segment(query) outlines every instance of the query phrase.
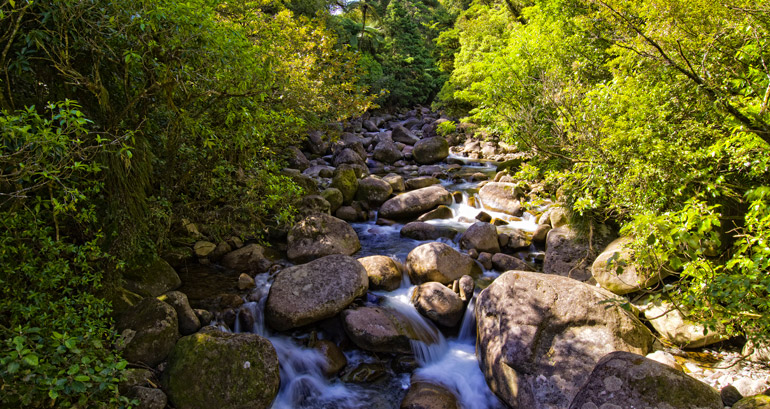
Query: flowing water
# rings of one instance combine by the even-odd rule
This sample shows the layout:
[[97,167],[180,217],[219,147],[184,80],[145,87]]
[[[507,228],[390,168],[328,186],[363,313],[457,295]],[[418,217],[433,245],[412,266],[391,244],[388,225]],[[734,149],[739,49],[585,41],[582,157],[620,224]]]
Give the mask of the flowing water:
[[[338,378],[330,379],[323,375],[324,357],[318,350],[306,346],[310,337],[318,335],[293,333],[293,337],[273,332],[263,324],[263,306],[270,286],[267,273],[256,277],[259,296],[250,299],[262,298],[260,302],[249,302],[242,307],[236,321],[235,332],[252,332],[267,337],[276,348],[281,368],[281,385],[279,394],[272,407],[276,409],[342,409],[397,408],[410,384],[410,379],[414,377],[440,384],[455,392],[463,408],[494,409],[504,407],[489,389],[475,355],[475,336],[474,297],[469,304],[457,333],[447,337],[431,322],[418,313],[410,301],[415,286],[410,283],[406,273],[401,287],[392,292],[374,291],[368,296],[367,303],[389,309],[413,330],[419,340],[412,341],[411,345],[418,368],[411,374],[387,370],[387,376],[374,382],[345,382]],[[513,228],[532,232],[536,228],[535,217],[526,213],[519,221],[508,215],[483,209],[477,193],[477,182],[443,182],[447,190],[464,192],[462,202],[451,205],[453,218],[444,220],[432,220],[428,222],[450,226],[461,232],[467,229],[481,209],[494,217],[509,221],[509,225],[498,227],[500,233]],[[426,242],[400,237],[401,225],[380,226],[374,221],[352,224],[359,237],[362,247],[354,256],[385,255],[403,263],[411,250]],[[379,365],[381,358],[375,354],[353,349],[345,352],[349,368],[363,364]],[[494,166],[484,163],[465,163],[463,171],[476,171],[489,174],[494,172]],[[456,242],[443,239],[441,241],[459,250]],[[497,276],[496,272],[484,270],[484,275]],[[469,198],[475,198],[475,203],[470,202]]]

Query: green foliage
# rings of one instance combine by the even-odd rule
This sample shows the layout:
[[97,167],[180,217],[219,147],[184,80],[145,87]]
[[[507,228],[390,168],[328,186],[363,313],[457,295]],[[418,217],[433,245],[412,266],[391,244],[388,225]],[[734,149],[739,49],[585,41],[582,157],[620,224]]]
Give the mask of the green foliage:
[[440,92],[440,105],[457,114],[464,114],[521,148],[536,151],[549,184],[560,187],[573,214],[585,223],[615,221],[624,224],[624,233],[636,237],[637,263],[651,275],[666,271],[676,278],[668,293],[696,318],[732,333],[760,339],[770,333],[770,313],[766,299],[770,280],[765,259],[767,250],[767,182],[770,178],[770,115],[768,111],[770,50],[765,39],[770,38],[770,8],[762,2],[747,0],[729,5],[710,2],[602,0],[538,0],[529,4],[476,2],[457,19],[461,48],[454,61],[455,70]]
[[456,132],[457,129],[456,124],[454,121],[446,121],[441,123],[437,125],[436,133],[441,136],[446,136]]

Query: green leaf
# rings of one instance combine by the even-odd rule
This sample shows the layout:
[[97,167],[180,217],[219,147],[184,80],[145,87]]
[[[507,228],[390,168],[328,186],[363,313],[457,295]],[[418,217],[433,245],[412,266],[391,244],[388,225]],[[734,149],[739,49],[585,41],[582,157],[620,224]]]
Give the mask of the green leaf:
[[24,362],[30,366],[31,366],[35,367],[39,365],[39,359],[37,355],[31,354],[29,354],[23,357]]

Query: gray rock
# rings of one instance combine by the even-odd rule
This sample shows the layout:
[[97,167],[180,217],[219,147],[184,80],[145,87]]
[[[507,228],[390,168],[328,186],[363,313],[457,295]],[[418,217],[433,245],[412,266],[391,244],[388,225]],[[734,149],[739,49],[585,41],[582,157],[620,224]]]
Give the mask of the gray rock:
[[709,386],[681,372],[667,366],[633,353],[619,351],[610,353],[600,360],[570,405],[569,409],[600,408],[659,408],[682,409],[708,408],[722,409],[723,405],[719,394]]
[[194,243],[193,248],[194,253],[196,257],[203,258],[208,257],[216,248],[216,244],[208,241],[201,240]]
[[458,252],[451,247],[443,243],[437,242],[432,242],[421,245],[412,250],[407,256],[406,267],[413,283],[420,283],[434,281],[444,284],[448,284],[464,275],[470,275],[473,269],[474,261],[469,257]]
[[403,143],[407,145],[415,145],[420,139],[410,130],[400,125],[396,125],[392,131],[392,141],[397,142]]
[[446,189],[441,186],[431,186],[426,188],[416,190],[401,194],[386,201],[380,208],[380,216],[390,219],[399,220],[415,217],[440,205],[451,205],[452,201],[451,195]]
[[497,229],[494,225],[483,222],[476,222],[470,226],[462,236],[460,240],[461,247],[465,249],[474,249],[479,252],[498,253],[500,252]]
[[632,250],[626,247],[634,240],[629,237],[622,237],[610,243],[592,264],[591,271],[594,278],[602,287],[616,294],[621,295],[637,291],[644,288],[647,288],[658,283],[662,277],[659,273],[649,277],[643,276],[638,272],[634,263]]
[[686,318],[681,309],[675,308],[671,303],[659,299],[651,302],[645,299],[640,302],[639,307],[654,329],[664,338],[674,345],[684,348],[697,348],[716,343],[728,338],[718,332],[712,331],[706,331],[704,326]]
[[552,229],[550,225],[539,224],[533,233],[532,237],[532,241],[537,244],[542,245],[546,244],[547,235],[550,231]]
[[266,257],[264,253],[265,249],[260,245],[252,243],[242,247],[225,255],[222,261],[222,265],[237,272],[246,273],[255,275],[261,273],[266,272],[272,264],[272,261]]
[[430,282],[419,285],[415,290],[412,299],[413,304],[419,313],[436,323],[445,327],[454,327],[459,323],[463,315],[463,302],[457,294],[443,284],[436,282]]
[[321,192],[321,196],[329,203],[329,210],[330,214],[336,212],[343,204],[344,200],[342,192],[336,188],[331,187],[326,189]]
[[176,312],[178,320],[178,326],[179,332],[183,335],[189,335],[198,331],[201,327],[201,323],[189,303],[188,298],[185,294],[178,291],[171,291],[157,298],[158,299],[172,306]]
[[418,240],[436,240],[440,238],[454,239],[458,232],[452,228],[447,226],[438,226],[423,222],[418,221],[416,222],[411,222],[402,227],[400,232],[401,236]]
[[373,352],[397,353],[408,354],[412,352],[410,344],[411,340],[418,339],[417,335],[412,332],[404,319],[398,316],[392,311],[379,307],[360,307],[360,308],[344,310],[341,315],[346,332],[355,345],[362,349]]
[[308,195],[303,198],[299,207],[300,208],[299,213],[305,216],[315,213],[321,213],[330,214],[331,205],[323,196],[319,195]]
[[415,143],[413,152],[412,153],[416,162],[420,164],[433,164],[441,161],[447,158],[449,154],[449,145],[446,139],[440,136],[437,136],[429,138],[423,139]]
[[139,401],[138,405],[132,407],[138,409],[164,409],[167,404],[167,396],[163,391],[159,389],[140,386],[136,386],[131,388],[126,395],[128,398],[135,399]]
[[376,176],[370,176],[359,180],[359,186],[355,198],[361,201],[365,201],[373,205],[379,205],[386,201],[389,198],[393,191],[392,185]]
[[399,150],[397,146],[394,142],[390,141],[382,141],[378,143],[373,152],[373,157],[374,159],[387,164],[392,164],[402,159],[404,154]]
[[455,394],[445,387],[435,383],[419,380],[412,382],[405,396],[400,405],[400,409],[459,409],[460,405]]
[[278,273],[268,295],[265,310],[265,317],[268,325],[277,330],[282,331],[303,326],[335,315],[344,309],[356,298],[365,294],[368,289],[367,271],[356,259],[342,255],[330,255],[305,264],[287,268]]
[[485,208],[495,211],[506,213],[518,217],[522,217],[523,211],[519,200],[525,196],[522,189],[516,184],[510,183],[490,182],[483,186],[479,192],[479,196]]
[[417,221],[424,222],[429,220],[440,219],[449,219],[453,217],[453,212],[448,206],[441,205],[436,208],[418,217]]
[[609,292],[568,278],[531,272],[510,271],[500,276],[477,297],[475,313],[477,321],[477,352],[482,370],[492,391],[512,408],[566,408],[588,378],[590,372],[598,361],[608,353],[618,350],[646,354],[654,341],[653,335],[637,318],[618,306],[605,302],[617,296]]
[[346,148],[337,152],[333,157],[332,163],[336,168],[343,164],[355,164],[365,166],[365,153],[363,158],[356,150],[350,148]]
[[[543,267],[543,272],[547,274],[553,274],[572,278],[581,281],[587,281],[592,277],[591,272],[591,266],[596,256],[596,252],[590,249],[587,239],[579,236],[576,231],[572,230],[567,225],[550,231],[547,236],[546,249],[546,254]],[[599,243],[594,243],[594,247],[603,248],[603,245]]]
[[326,214],[316,214],[307,217],[292,227],[288,234],[288,244],[287,257],[294,262],[305,262],[333,254],[351,255],[360,249],[360,242],[354,229],[344,221]]
[[290,146],[288,149],[289,153],[288,164],[290,168],[297,169],[300,171],[303,171],[310,167],[310,164],[306,156],[296,147]]
[[280,382],[279,375],[279,364],[276,352],[270,341],[256,334],[233,334],[221,332],[213,327],[206,327],[200,332],[180,339],[169,357],[169,364],[163,375],[169,397],[175,408],[182,409],[235,409],[242,408],[265,409],[269,408],[278,392]]
[[369,288],[372,290],[379,290],[392,291],[400,287],[402,280],[402,272],[403,268],[400,263],[389,257],[378,255],[365,257],[357,259],[365,267],[369,281]]
[[475,287],[475,282],[472,277],[468,275],[465,275],[460,278],[459,283],[459,295],[461,299],[465,302],[470,301],[474,293]]
[[142,363],[154,368],[165,359],[174,346],[179,336],[177,315],[172,306],[153,297],[147,297],[138,304],[133,309],[122,316],[117,321],[116,326],[121,335],[119,345],[123,358],[133,363]]
[[411,178],[406,181],[406,190],[414,190],[419,189],[430,186],[436,185],[440,183],[438,179],[432,176],[419,176],[421,177]]
[[743,398],[743,396],[734,385],[727,385],[720,390],[720,397],[722,401],[725,406],[732,406]]
[[527,271],[536,271],[525,262],[517,257],[512,256],[502,253],[496,253],[492,258],[492,264],[494,269],[500,272],[504,272],[512,270]]
[[403,177],[397,174],[391,173],[382,178],[383,180],[389,183],[393,189],[394,192],[401,192],[405,191],[405,183]]
[[125,280],[125,289],[143,296],[149,296],[156,297],[168,291],[175,290],[181,286],[181,280],[175,270],[164,259],[156,259],[148,265],[135,268],[128,270],[123,273],[123,277]]

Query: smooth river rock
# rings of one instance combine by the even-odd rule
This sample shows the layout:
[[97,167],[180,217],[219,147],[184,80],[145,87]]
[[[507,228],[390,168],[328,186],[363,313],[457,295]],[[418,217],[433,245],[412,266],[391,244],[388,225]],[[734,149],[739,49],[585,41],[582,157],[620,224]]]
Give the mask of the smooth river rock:
[[287,268],[278,273],[270,289],[265,308],[265,317],[268,325],[277,330],[282,331],[306,325],[335,315],[344,309],[356,298],[365,294],[368,289],[367,270],[354,258],[342,255],[330,255],[305,264]]
[[413,283],[421,283],[435,281],[444,284],[448,284],[458,279],[464,275],[470,275],[475,264],[473,260],[466,255],[460,253],[448,245],[440,242],[431,242],[419,246],[414,249],[408,254],[406,262],[406,267]]
[[485,208],[495,211],[506,213],[520,218],[523,212],[519,199],[524,197],[524,191],[516,184],[512,183],[490,182],[483,186],[479,192],[479,196]]
[[616,294],[622,295],[652,286],[660,281],[661,275],[657,274],[650,277],[644,277],[635,268],[632,249],[625,247],[634,240],[629,237],[622,237],[610,243],[592,264],[591,271],[594,278],[602,287]]
[[459,295],[441,283],[435,282],[429,282],[420,285],[415,289],[412,298],[412,302],[418,312],[432,321],[445,327],[453,327],[457,325],[463,317],[464,309],[464,304]]
[[401,194],[386,201],[380,208],[379,215],[385,218],[399,220],[416,217],[440,205],[446,205],[448,206],[452,204],[452,196],[444,187],[435,185]]
[[360,348],[372,352],[397,353],[408,354],[412,352],[409,340],[418,339],[404,319],[388,309],[377,307],[360,307],[360,308],[344,310],[341,314],[345,331],[353,342]]
[[378,255],[369,256],[357,259],[366,269],[369,281],[369,288],[372,290],[379,290],[392,291],[400,287],[402,280],[402,272],[403,268],[400,263],[389,257]]
[[475,313],[477,322],[477,352],[482,370],[492,391],[512,408],[529,409],[566,408],[588,378],[596,363],[609,352],[620,351],[647,354],[655,338],[637,318],[618,306],[605,302],[616,297],[610,292],[564,277],[531,272],[511,271],[500,276],[477,297]]
[[359,239],[354,229],[346,222],[330,215],[317,213],[303,219],[290,229],[288,236],[288,246],[287,255],[290,260],[296,263],[307,262],[322,257],[334,254],[352,255],[361,248]]

